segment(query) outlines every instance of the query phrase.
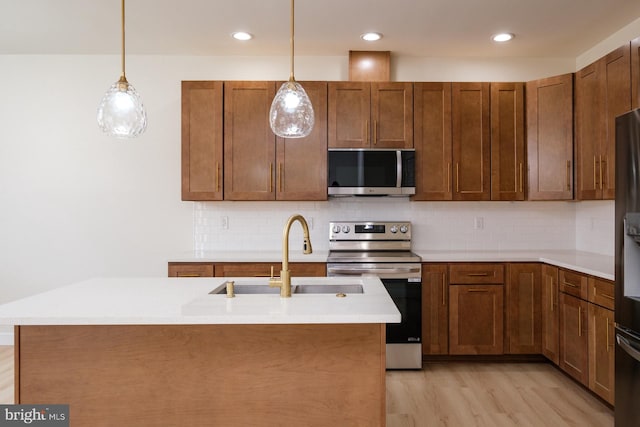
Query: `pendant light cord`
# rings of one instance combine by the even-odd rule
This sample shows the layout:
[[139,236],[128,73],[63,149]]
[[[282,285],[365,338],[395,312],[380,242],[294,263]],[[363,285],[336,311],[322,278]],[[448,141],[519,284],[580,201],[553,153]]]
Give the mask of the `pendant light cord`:
[[289,81],[295,81],[294,74],[294,0],[291,0],[290,23],[290,47],[291,51],[290,58],[291,65],[290,76]]
[[126,82],[125,65],[125,0],[121,0],[121,4],[121,50],[122,54],[121,58],[122,70],[120,81],[122,82]]

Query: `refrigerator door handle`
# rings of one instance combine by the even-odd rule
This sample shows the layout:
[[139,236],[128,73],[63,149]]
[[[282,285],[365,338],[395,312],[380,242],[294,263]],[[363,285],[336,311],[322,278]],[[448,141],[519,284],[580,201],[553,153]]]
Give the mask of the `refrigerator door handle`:
[[624,350],[631,356],[636,360],[640,362],[640,351],[634,348],[632,344],[624,337],[619,334],[616,334],[616,340],[619,346]]

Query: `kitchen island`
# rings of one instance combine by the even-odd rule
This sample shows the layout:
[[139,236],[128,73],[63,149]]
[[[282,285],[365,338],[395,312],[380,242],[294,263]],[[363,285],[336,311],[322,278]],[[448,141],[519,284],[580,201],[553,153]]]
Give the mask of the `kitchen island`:
[[[340,297],[333,293],[293,294],[292,298],[282,298],[277,294],[239,294],[234,298],[208,292],[222,287],[228,278],[181,279],[175,278],[89,279],[88,280],[0,306],[0,323],[15,325],[16,379],[16,403],[48,403],[69,404],[71,424],[77,426],[127,425],[172,426],[197,425],[233,426],[290,425],[321,426],[333,425],[380,426],[385,425],[385,324],[400,322],[400,314],[378,278],[292,278],[292,285],[335,285],[359,283],[364,293],[347,293]],[[266,285],[266,279],[241,279],[237,282]]]

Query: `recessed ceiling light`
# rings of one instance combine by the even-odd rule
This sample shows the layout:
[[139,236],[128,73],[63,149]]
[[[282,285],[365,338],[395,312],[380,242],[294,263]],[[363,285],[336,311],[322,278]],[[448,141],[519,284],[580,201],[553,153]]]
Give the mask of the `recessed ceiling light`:
[[381,39],[382,38],[382,34],[374,32],[368,32],[361,35],[361,38],[366,41],[376,41]]
[[499,43],[506,42],[512,40],[515,36],[511,33],[497,33],[499,34],[495,34],[490,38],[495,42],[501,42]]
[[253,37],[253,35],[247,32],[243,32],[239,31],[241,32],[236,32],[232,33],[232,37],[237,40],[244,41],[251,40]]

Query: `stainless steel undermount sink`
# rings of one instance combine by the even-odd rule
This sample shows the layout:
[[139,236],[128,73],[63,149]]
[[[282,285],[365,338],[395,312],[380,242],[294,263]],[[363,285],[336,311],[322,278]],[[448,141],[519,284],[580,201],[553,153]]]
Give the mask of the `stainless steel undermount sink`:
[[302,294],[336,294],[340,293],[347,294],[363,294],[363,288],[361,284],[341,284],[337,285],[323,284],[302,284],[295,286],[293,293]]
[[[363,287],[361,284],[300,284],[298,285],[292,285],[292,293],[301,294],[364,294]],[[257,284],[253,282],[250,283],[234,281],[234,293],[239,295],[242,294],[280,294],[280,288],[276,287],[269,287],[268,284]],[[226,294],[226,281],[222,284],[213,290],[208,294]]]

